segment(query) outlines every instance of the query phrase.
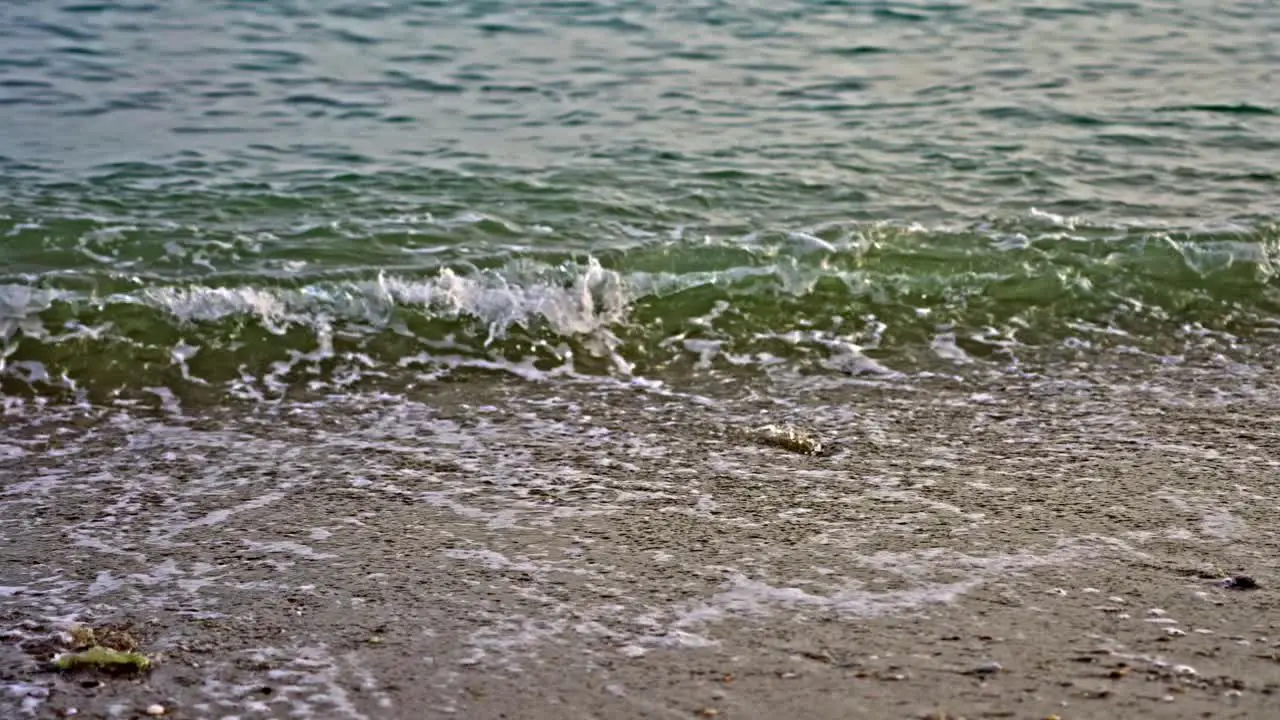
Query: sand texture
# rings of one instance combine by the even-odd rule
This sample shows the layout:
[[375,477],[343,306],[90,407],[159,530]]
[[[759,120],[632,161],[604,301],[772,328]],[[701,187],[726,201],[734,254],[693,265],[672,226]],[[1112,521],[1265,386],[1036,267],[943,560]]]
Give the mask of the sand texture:
[[[457,383],[418,398],[368,399],[318,413],[289,407],[186,415],[98,409],[73,417],[15,416],[0,474],[0,714],[4,717],[134,717],[159,710],[174,718],[1265,718],[1280,709],[1279,430],[1276,408],[1259,394],[1160,390],[1149,384],[1125,391],[1045,382],[974,389],[940,382],[930,390],[853,387],[783,406],[765,401],[733,415],[678,395],[622,390],[604,392]],[[76,624],[127,626],[153,665],[140,675],[54,671],[48,663]],[[799,454],[738,432],[753,417],[764,423],[806,423],[825,440],[823,454]]]

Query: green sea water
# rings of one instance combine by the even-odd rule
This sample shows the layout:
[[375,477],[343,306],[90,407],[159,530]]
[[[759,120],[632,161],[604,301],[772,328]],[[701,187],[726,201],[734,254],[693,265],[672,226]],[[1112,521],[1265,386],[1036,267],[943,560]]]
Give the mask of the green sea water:
[[428,1],[180,0],[158,3],[11,0],[0,5],[0,390],[11,398],[143,397],[159,388],[187,401],[272,397],[299,388],[338,393],[473,373],[658,382],[694,390],[752,375],[906,380],[930,373],[1004,374],[1065,368],[1229,362],[1260,371],[1274,364],[1280,309],[1280,9],[1272,2],[905,2],[713,0]]

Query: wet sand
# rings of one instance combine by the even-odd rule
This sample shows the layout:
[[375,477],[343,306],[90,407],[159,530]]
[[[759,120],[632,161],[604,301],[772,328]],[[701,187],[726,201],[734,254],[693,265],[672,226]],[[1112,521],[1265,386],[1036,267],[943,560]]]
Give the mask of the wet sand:
[[[37,421],[11,413],[0,492],[0,716],[135,717],[156,703],[174,718],[775,718],[1133,718],[1268,717],[1280,703],[1280,612],[1276,609],[1280,440],[1276,396],[1210,380],[1164,383],[1156,378],[1120,388],[1045,381],[875,390],[855,385],[724,409],[685,398],[631,390],[600,393],[518,383],[440,384],[414,398],[351,400],[342,408],[299,404],[180,417],[137,409]],[[76,623],[128,623],[155,664],[145,676],[107,677],[52,672],[44,662]],[[818,457],[750,443],[736,432],[750,420],[810,422],[835,449]],[[1244,573],[1260,587],[1234,590],[1220,581]]]

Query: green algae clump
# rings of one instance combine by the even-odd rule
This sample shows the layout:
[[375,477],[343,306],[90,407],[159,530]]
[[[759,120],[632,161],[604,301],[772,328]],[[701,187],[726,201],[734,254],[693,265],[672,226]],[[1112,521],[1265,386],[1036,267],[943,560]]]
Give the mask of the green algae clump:
[[133,673],[147,671],[152,663],[150,659],[137,651],[138,641],[128,627],[123,625],[108,625],[95,628],[84,625],[76,625],[68,630],[69,642],[66,651],[54,657],[52,661],[54,668],[61,671],[86,670],[120,673]]
[[122,651],[96,645],[80,652],[64,653],[54,658],[53,663],[54,667],[62,671],[85,669],[95,669],[108,671],[141,672],[150,668],[151,662],[147,657],[139,653]]

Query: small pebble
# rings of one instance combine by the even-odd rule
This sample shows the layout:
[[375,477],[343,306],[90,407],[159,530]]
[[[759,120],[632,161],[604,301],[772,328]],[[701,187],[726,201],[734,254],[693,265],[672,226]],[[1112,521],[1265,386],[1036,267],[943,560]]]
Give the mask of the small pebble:
[[767,425],[754,430],[755,437],[761,443],[774,446],[800,454],[817,455],[821,454],[823,450],[823,444],[813,432],[789,425]]
[[163,705],[157,704],[152,704],[145,709],[145,713],[150,716],[160,716],[166,714],[166,709]]
[[1174,627],[1166,627],[1165,631],[1167,635],[1176,637],[1185,636],[1186,632],[1178,628]]
[[1241,590],[1249,590],[1258,589],[1259,585],[1252,577],[1245,575],[1238,575],[1220,582],[1220,585],[1226,589]]
[[974,674],[981,675],[992,675],[1000,672],[1004,669],[1000,663],[993,661],[986,661],[976,667],[973,671]]

